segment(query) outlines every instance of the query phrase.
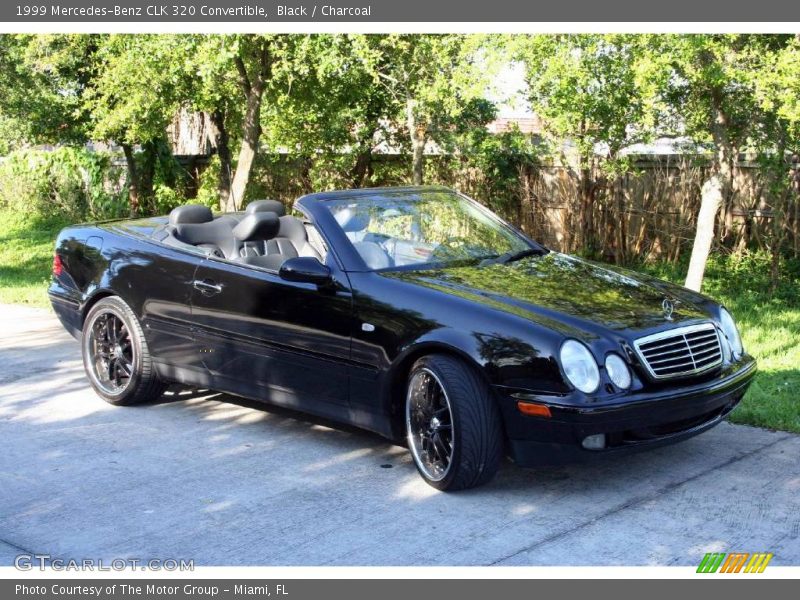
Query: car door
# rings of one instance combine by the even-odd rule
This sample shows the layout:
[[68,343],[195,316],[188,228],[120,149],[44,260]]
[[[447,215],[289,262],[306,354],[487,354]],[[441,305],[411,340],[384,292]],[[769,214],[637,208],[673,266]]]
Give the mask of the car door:
[[321,287],[314,284],[284,281],[277,273],[251,266],[210,257],[197,269],[191,303],[198,350],[218,389],[312,412],[324,412],[324,405],[346,405],[348,401],[348,379],[347,368],[350,352],[350,330],[352,314],[352,297],[345,273],[335,270],[333,284]]
[[202,362],[197,355],[191,319],[190,303],[193,280],[196,270],[205,260],[205,255],[199,251],[172,248],[165,245],[132,240],[128,242],[119,242],[114,249],[107,249],[108,257],[114,267],[109,270],[108,287],[112,288],[131,306],[141,319],[144,334],[151,354],[160,372],[170,379],[189,384],[204,385],[207,379]]

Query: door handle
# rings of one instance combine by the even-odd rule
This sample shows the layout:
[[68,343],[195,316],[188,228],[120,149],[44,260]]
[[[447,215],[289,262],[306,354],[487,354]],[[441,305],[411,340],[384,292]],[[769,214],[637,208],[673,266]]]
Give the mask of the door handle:
[[194,280],[192,283],[193,287],[198,290],[205,295],[213,295],[222,292],[222,285],[216,284],[212,281],[206,280]]

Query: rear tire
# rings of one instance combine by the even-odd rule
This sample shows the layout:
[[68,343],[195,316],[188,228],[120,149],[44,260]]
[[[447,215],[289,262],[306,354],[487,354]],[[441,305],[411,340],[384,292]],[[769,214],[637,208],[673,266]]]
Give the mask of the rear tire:
[[454,491],[480,486],[491,480],[498,470],[504,452],[503,433],[499,411],[488,385],[475,370],[460,360],[450,356],[437,354],[423,357],[414,364],[409,375],[406,397],[406,429],[409,448],[419,473],[428,484],[441,491]]
[[136,316],[128,305],[118,297],[112,296],[99,300],[89,311],[84,322],[81,346],[84,365],[88,379],[98,395],[113,405],[132,405],[153,401],[161,396],[166,387],[157,376],[141,326]]

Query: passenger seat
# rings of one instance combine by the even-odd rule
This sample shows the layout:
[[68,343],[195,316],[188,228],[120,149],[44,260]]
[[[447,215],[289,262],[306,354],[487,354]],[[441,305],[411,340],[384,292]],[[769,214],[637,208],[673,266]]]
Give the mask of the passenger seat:
[[321,259],[320,253],[309,243],[307,231],[302,221],[292,216],[281,216],[279,220],[280,225],[276,236],[261,242],[244,244],[241,253],[243,257],[266,256],[278,256],[272,262],[283,260],[299,256],[309,256]]
[[240,257],[242,249],[245,243],[263,244],[265,240],[274,236],[278,231],[280,223],[276,214],[269,212],[246,215],[237,225],[231,221],[219,219],[208,222],[179,224],[175,227],[174,236],[185,243],[208,249],[212,255],[228,259],[236,259]]
[[258,255],[257,249],[264,246],[268,241],[273,239],[279,231],[280,225],[279,217],[273,212],[254,212],[245,216],[238,225],[234,227],[232,233],[238,244],[237,258],[245,258],[249,256]]
[[[276,200],[265,199],[263,200],[256,200],[249,203],[246,208],[244,217],[251,214],[266,213],[273,213],[278,217],[282,217],[286,212],[285,207],[282,203]],[[245,257],[250,256],[263,255],[263,243],[261,249],[257,242],[248,241],[244,243],[240,251],[240,256]],[[234,218],[231,214],[230,218]]]

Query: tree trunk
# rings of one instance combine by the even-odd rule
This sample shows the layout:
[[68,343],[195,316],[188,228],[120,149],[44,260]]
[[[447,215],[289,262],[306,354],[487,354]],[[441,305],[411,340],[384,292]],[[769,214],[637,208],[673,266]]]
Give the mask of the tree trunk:
[[152,140],[142,144],[142,159],[139,174],[138,190],[139,194],[139,209],[144,211],[144,214],[152,213],[154,209],[154,180],[156,163],[159,159],[158,147],[160,140]]
[[412,150],[412,185],[422,185],[424,177],[424,153],[426,132],[424,127],[417,122],[415,111],[416,101],[412,98],[407,96],[406,105],[406,112],[407,126],[410,138]]
[[350,173],[353,188],[359,188],[363,186],[365,181],[372,175],[372,151],[371,146],[357,153],[356,162]]
[[706,263],[714,237],[716,216],[723,201],[723,188],[720,176],[715,174],[710,177],[702,186],[701,204],[698,216],[696,231],[689,267],[685,283],[685,287],[699,292],[701,289]]
[[226,211],[237,210],[243,205],[247,186],[255,158],[257,154],[259,141],[262,130],[260,122],[262,101],[267,82],[271,76],[272,62],[270,51],[270,42],[262,41],[259,51],[259,59],[257,68],[251,77],[241,56],[234,57],[234,62],[238,72],[240,85],[246,100],[246,106],[242,127],[243,139],[231,185],[231,190],[226,206]]
[[220,163],[220,170],[217,187],[219,199],[219,205],[221,209],[227,210],[231,194],[232,164],[231,152],[229,142],[229,136],[225,124],[225,114],[223,110],[217,109],[210,113],[209,118],[211,125],[212,142],[217,153]]
[[712,134],[715,145],[714,160],[707,179],[702,187],[701,204],[698,216],[694,242],[685,284],[686,287],[700,292],[707,261],[714,238],[716,217],[732,187],[734,150],[728,136],[728,119],[722,107],[721,100],[718,93],[714,98],[715,112]]
[[313,181],[311,173],[311,170],[313,166],[313,160],[312,156],[306,155],[299,156],[299,177],[301,184],[304,193],[311,193],[313,190]]
[[236,167],[231,186],[231,191],[226,210],[237,210],[242,206],[252,166],[256,156],[261,132],[260,120],[262,93],[262,89],[254,89],[247,97],[247,107],[244,119],[242,144],[239,154]]
[[138,171],[132,146],[127,143],[121,143],[126,162],[128,180],[129,202],[129,214],[132,218],[138,215],[140,204],[140,199]]
[[364,117],[364,125],[357,131],[361,131],[357,136],[355,145],[358,149],[355,163],[350,171],[350,178],[354,188],[361,188],[373,176],[373,151],[376,133],[381,129],[381,120],[383,113],[383,103],[373,97],[367,106]]
[[578,172],[580,181],[579,182],[580,203],[579,208],[579,219],[580,231],[578,237],[580,245],[579,249],[586,255],[591,256],[595,255],[597,248],[597,239],[594,220],[594,195],[595,183],[593,178],[591,160],[589,157],[581,156]]
[[616,264],[621,265],[625,263],[627,258],[627,216],[625,210],[625,200],[624,202],[625,187],[624,182],[627,181],[627,175],[624,175],[625,180],[618,176],[615,181],[614,187],[615,211],[617,216],[617,220],[615,230],[616,241],[615,242],[616,250],[615,254]]

